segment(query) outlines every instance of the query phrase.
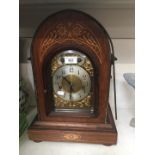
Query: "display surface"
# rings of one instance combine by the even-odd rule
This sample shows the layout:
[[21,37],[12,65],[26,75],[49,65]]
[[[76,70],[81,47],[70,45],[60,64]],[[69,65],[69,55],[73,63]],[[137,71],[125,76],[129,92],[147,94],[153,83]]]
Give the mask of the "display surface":
[[111,65],[110,43],[106,32],[102,26],[94,19],[88,15],[82,12],[73,10],[64,10],[50,16],[41,23],[36,32],[33,39],[31,51],[32,61],[32,65],[34,73],[37,101],[38,115],[28,130],[29,138],[35,141],[66,141],[92,143],[99,143],[109,145],[116,144],[117,138],[117,133],[108,100],[110,83]]
[[93,92],[91,87],[92,83],[93,75],[93,70],[92,65],[90,61],[87,57],[87,56],[79,52],[72,50],[69,50],[62,52],[54,57],[52,60],[51,65],[51,74],[53,86],[53,94],[55,106],[57,108],[67,108],[71,109],[80,108],[88,108],[92,106],[92,95],[91,95]]

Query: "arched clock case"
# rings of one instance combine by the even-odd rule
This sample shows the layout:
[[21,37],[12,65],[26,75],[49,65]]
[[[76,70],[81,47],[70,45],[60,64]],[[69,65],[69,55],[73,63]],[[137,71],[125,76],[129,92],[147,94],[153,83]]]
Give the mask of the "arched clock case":
[[41,23],[33,37],[31,51],[31,56],[37,100],[37,106],[38,112],[37,116],[29,128],[28,131],[29,138],[34,141],[61,141],[74,142],[97,143],[109,145],[117,143],[117,131],[114,122],[110,107],[108,102],[111,70],[111,59],[110,46],[107,35],[104,28],[93,18],[83,12],[71,10],[64,10],[50,16]]

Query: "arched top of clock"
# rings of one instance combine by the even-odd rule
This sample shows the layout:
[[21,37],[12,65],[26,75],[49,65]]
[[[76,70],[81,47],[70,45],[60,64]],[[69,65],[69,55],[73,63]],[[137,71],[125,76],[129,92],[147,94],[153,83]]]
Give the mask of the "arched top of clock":
[[35,56],[38,61],[42,63],[44,59],[52,49],[53,48],[58,47],[58,45],[67,45],[63,47],[65,48],[70,48],[71,44],[73,48],[79,47],[77,48],[86,47],[91,50],[93,51],[93,55],[97,56],[97,61],[101,64],[105,62],[106,61],[110,61],[110,47],[105,29],[93,18],[84,12],[72,10],[66,10],[59,12],[52,15],[48,17],[41,23],[36,32],[33,38],[32,49],[32,60]]

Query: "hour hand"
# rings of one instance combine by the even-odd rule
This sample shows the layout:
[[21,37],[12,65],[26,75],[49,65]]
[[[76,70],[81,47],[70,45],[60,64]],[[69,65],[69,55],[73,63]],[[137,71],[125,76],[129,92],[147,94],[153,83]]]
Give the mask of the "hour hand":
[[72,92],[71,94],[72,90],[72,85],[70,85],[70,101],[72,98]]
[[65,77],[63,77],[64,80],[70,85],[71,85],[71,82]]

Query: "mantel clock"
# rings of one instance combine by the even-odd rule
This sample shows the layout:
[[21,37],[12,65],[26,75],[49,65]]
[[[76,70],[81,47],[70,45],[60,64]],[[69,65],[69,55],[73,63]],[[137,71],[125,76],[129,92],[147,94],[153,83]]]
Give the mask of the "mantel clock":
[[74,142],[97,143],[108,145],[115,144],[117,140],[117,133],[108,100],[111,71],[111,61],[110,44],[105,29],[94,19],[88,15],[82,12],[73,10],[64,10],[50,16],[41,23],[36,32],[33,38],[31,52],[31,57],[35,84],[36,88],[37,104],[38,113],[37,116],[29,128],[28,133],[30,139],[37,142],[42,141],[61,141]]

